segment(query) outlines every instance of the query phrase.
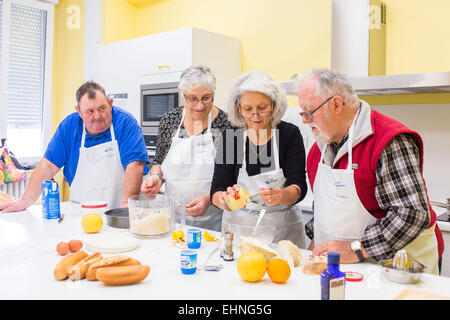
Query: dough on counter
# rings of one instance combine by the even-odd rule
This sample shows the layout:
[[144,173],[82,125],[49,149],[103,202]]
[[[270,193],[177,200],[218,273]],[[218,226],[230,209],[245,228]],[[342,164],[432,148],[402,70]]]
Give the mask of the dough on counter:
[[262,253],[266,259],[267,263],[271,261],[276,255],[277,257],[277,252],[276,252],[257,238],[244,236],[240,236],[239,238],[240,242],[240,248],[241,254],[252,251],[256,251]]
[[130,251],[135,249],[139,247],[141,243],[141,240],[128,236],[115,233],[100,233],[91,236],[87,239],[84,242],[87,247],[90,251],[96,252],[107,253],[117,253]]
[[301,258],[302,258],[300,249],[292,242],[289,240],[282,240],[278,242],[278,249],[279,253],[284,247],[285,249],[289,254],[293,261],[294,265],[294,267],[296,267],[300,266],[301,262]]

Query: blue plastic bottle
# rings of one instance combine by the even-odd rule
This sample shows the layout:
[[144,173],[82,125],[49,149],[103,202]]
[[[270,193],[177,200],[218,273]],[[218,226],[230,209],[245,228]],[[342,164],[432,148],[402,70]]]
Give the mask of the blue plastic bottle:
[[339,253],[335,252],[328,252],[328,268],[322,272],[321,277],[321,300],[344,300],[345,296],[345,273],[339,270],[340,258]]

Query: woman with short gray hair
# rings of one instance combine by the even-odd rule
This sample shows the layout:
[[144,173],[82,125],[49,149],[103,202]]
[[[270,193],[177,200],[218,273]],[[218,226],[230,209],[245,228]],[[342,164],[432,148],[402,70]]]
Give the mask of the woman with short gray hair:
[[[217,155],[211,190],[212,203],[219,208],[224,210],[222,221],[222,231],[226,229],[228,223],[234,219],[255,219],[263,208],[267,211],[262,221],[275,221],[276,228],[274,242],[282,240],[290,240],[300,247],[305,248],[305,236],[300,207],[293,206],[305,197],[307,189],[305,167],[305,150],[299,127],[281,120],[287,108],[286,96],[281,86],[265,73],[261,72],[249,72],[243,74],[236,79],[232,86],[227,104],[230,121],[240,129],[226,131],[223,135],[223,144],[222,153]],[[245,188],[252,196],[252,201],[247,203],[246,207],[233,211],[228,204],[228,199],[238,193],[241,188]]]
[[186,224],[219,231],[221,226],[222,215],[220,210],[211,205],[209,192],[214,168],[215,146],[223,131],[231,126],[227,116],[223,111],[214,106],[215,76],[207,66],[201,65],[193,65],[182,72],[178,87],[178,92],[183,105],[168,111],[160,121],[156,154],[151,164],[150,176],[142,185],[141,190],[146,196],[151,197],[159,191],[165,180],[166,184],[166,192],[170,194],[181,194],[186,202]]

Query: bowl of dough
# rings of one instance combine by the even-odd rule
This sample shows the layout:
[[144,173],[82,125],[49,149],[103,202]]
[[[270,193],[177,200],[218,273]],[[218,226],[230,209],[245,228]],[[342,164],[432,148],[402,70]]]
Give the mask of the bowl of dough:
[[252,247],[253,245],[269,249],[275,237],[276,227],[276,220],[270,217],[263,217],[263,218],[257,227],[255,227],[258,219],[258,215],[247,214],[239,211],[236,211],[231,214],[224,225],[222,231],[229,231],[233,233],[233,246],[241,252],[243,251],[247,251],[248,247]]
[[174,219],[172,218],[174,213],[173,202],[171,198],[165,194],[155,194],[152,198],[148,198],[144,195],[140,194],[141,195],[134,195],[128,199],[129,222],[130,232],[138,236],[161,236],[166,235],[174,228]]

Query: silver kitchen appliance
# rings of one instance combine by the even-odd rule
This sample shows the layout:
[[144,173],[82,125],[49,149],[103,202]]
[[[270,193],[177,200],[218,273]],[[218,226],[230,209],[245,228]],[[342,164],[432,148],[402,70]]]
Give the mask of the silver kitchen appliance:
[[151,162],[155,156],[159,126],[160,121],[166,112],[180,105],[180,98],[177,90],[178,82],[169,82],[167,83],[161,83],[141,85],[140,87],[141,97],[141,124],[143,131],[144,138],[150,160]]

